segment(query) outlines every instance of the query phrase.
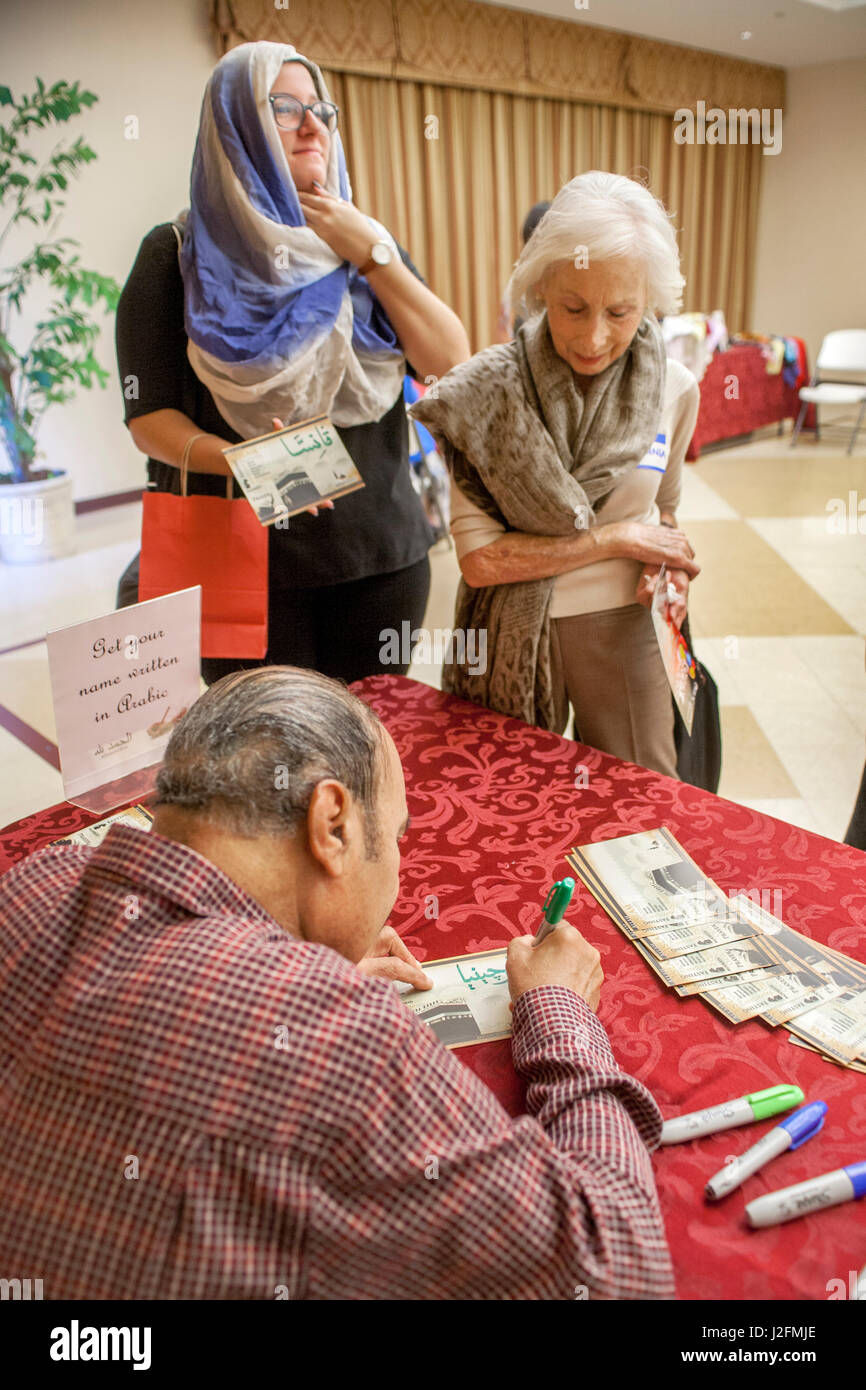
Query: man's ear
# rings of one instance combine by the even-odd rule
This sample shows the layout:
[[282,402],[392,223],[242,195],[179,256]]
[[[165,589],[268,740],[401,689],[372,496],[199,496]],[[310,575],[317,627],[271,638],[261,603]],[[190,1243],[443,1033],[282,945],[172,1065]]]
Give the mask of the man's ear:
[[326,872],[334,877],[341,876],[347,867],[346,856],[351,841],[350,822],[352,811],[352,798],[346,787],[335,779],[326,779],[316,785],[310,800],[306,820],[308,843],[310,852]]

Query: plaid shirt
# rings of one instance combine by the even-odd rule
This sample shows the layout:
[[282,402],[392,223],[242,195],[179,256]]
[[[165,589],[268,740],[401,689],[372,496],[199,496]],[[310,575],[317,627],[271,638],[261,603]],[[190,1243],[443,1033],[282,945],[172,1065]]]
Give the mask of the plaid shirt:
[[401,1002],[392,984],[369,979],[332,949],[293,938],[223,872],[184,845],[117,825],[98,848],[59,846],[36,853],[0,878],[0,1047],[0,1276],[43,1279],[45,1299],[293,1299],[671,1297],[674,1284],[649,1156],[660,1132],[661,1115],[646,1089],[619,1070],[600,1022],[571,990],[550,986],[527,992],[514,1007],[513,1062],[528,1082],[528,1116],[510,1119],[489,1090]]

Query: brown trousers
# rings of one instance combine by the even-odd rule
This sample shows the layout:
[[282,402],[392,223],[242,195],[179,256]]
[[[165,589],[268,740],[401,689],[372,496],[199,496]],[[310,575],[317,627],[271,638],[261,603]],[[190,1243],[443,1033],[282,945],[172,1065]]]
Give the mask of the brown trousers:
[[674,709],[649,610],[636,603],[625,607],[552,620],[554,660],[559,660],[575,719],[575,730],[581,741],[611,755],[677,778],[674,736]]

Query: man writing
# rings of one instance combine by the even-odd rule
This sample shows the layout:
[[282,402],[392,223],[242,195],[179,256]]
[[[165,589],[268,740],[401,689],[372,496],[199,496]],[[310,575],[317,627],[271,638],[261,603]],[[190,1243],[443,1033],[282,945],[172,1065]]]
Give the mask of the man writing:
[[0,1032],[7,1061],[0,1111],[0,1265],[39,1272],[46,1298],[573,1298],[579,1285],[593,1297],[672,1297],[673,1281],[648,1152],[658,1141],[662,1117],[647,1090],[619,1070],[594,1011],[603,979],[597,952],[565,924],[536,949],[528,936],[509,943],[514,1063],[527,1082],[528,1115],[512,1121],[493,1096],[403,1004],[389,979],[425,986],[423,970],[385,922],[399,892],[399,841],[409,821],[401,766],[393,741],[371,711],[343,687],[311,671],[268,667],[227,676],[203,694],[173,732],[159,776],[153,832],[115,825],[99,847],[58,846],[33,855],[0,879]]

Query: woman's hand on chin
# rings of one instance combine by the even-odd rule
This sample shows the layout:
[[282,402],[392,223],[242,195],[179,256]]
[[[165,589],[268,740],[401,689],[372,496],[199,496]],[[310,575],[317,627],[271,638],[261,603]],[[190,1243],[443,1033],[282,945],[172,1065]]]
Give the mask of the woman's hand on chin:
[[339,199],[329,192],[319,183],[315,182],[313,189],[306,192],[298,191],[298,198],[303,210],[306,223],[340,258],[359,266],[365,264],[370,257],[370,252],[377,236],[369,221],[353,204]]
[[[330,510],[334,510],[334,502],[327,498],[318,504],[309,506],[305,510],[313,516],[317,516],[320,507]],[[285,428],[284,423],[277,417],[272,417],[272,422],[274,430],[281,430]]]

